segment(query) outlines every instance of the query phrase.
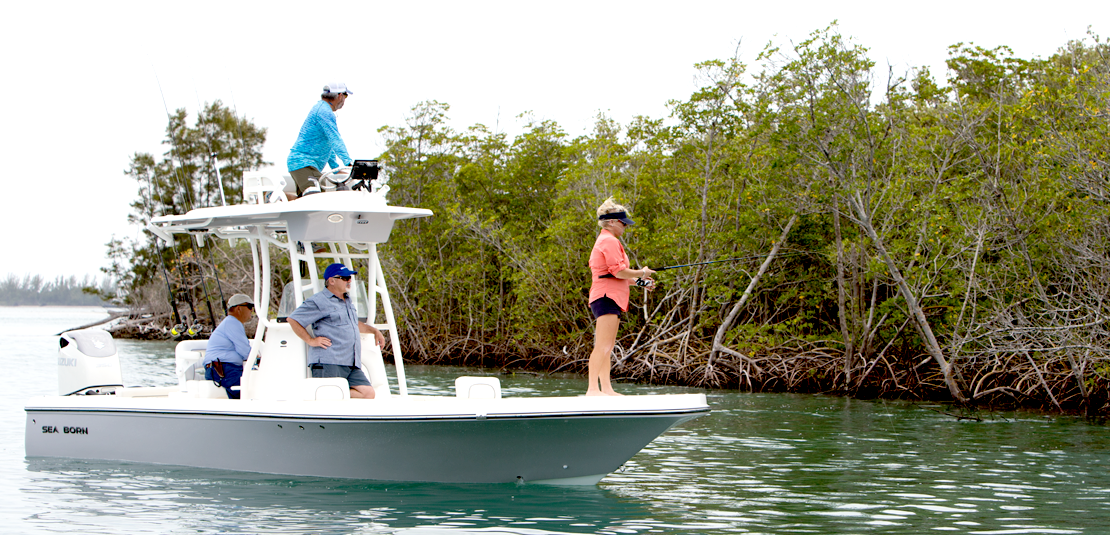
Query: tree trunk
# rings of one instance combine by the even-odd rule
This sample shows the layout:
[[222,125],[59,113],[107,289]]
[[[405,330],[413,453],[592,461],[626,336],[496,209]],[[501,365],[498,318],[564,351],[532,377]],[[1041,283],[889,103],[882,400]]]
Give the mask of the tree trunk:
[[853,337],[849,328],[846,305],[846,284],[844,272],[844,266],[845,260],[840,220],[839,201],[834,200],[833,209],[833,216],[837,254],[836,276],[837,280],[838,313],[841,333],[844,343],[844,384],[845,390],[850,390],[852,382],[851,372],[853,364],[853,358],[855,351]]
[[868,209],[857,191],[854,198],[850,198],[849,202],[856,214],[858,223],[872,241],[887,267],[890,275],[897,285],[917,328],[921,334],[929,353],[941,368],[945,383],[953,397],[961,403],[965,403],[969,400],[963,393],[955,379],[952,367],[945,357],[941,348],[916,298],[888,252],[873,226]]
[[718,354],[724,350],[723,341],[725,334],[734,322],[740,311],[748,301],[759,281],[769,267],[770,263],[777,255],[781,247],[798,218],[796,214],[791,217],[779,238],[774,244],[771,251],[761,265],[759,270],[752,279],[739,300],[719,327],[715,335],[712,348],[707,361],[706,374],[711,373],[715,358]]

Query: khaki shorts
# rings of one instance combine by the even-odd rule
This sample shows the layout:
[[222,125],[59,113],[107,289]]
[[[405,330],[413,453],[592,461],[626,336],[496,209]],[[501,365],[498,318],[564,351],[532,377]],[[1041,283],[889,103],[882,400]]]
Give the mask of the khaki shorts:
[[295,191],[296,195],[301,196],[306,189],[314,185],[308,178],[318,178],[322,177],[322,172],[311,166],[292,171],[290,174],[294,181],[294,185],[287,184],[285,188],[286,192],[292,192],[292,186],[295,186]]

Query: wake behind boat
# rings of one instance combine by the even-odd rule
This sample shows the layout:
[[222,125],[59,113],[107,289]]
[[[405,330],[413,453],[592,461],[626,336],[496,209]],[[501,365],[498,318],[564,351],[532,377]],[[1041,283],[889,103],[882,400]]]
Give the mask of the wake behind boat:
[[[286,179],[251,172],[243,178],[246,204],[198,209],[153,220],[150,229],[168,242],[177,234],[246,241],[251,249],[258,325],[244,369],[239,400],[228,399],[225,390],[204,379],[203,360],[207,340],[181,341],[174,350],[178,384],[170,387],[124,387],[115,343],[106,331],[91,329],[63,333],[59,340],[59,395],[33,398],[25,404],[27,457],[62,457],[167,464],[279,474],[383,480],[476,483],[528,482],[593,485],[615,470],[668,428],[709,412],[704,394],[580,397],[503,397],[497,377],[458,377],[455,396],[409,395],[391,301],[376,246],[387,241],[397,220],[432,216],[430,210],[387,205],[384,189],[369,182],[360,189],[319,193],[286,203],[282,191]],[[393,353],[395,373],[391,381],[372,335],[363,334],[361,360],[377,398],[351,399],[346,378],[313,378],[308,374],[306,345],[285,320],[294,308],[324,287],[317,259],[340,262],[366,276],[353,279],[350,294],[360,316],[385,333]],[[271,248],[289,257],[292,280],[284,285],[279,309],[271,315]]]

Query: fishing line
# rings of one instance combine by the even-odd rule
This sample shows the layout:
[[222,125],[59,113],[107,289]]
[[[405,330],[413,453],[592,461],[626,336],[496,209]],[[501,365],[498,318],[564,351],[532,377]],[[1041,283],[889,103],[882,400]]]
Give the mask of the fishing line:
[[[182,325],[180,314],[176,304],[176,298],[173,292],[168,273],[166,269],[163,252],[163,248],[159,245],[158,252],[161,270],[166,284],[171,307],[175,322],[175,326],[170,332],[174,331],[178,325]],[[147,202],[149,215],[149,219],[152,220],[154,211],[153,200],[152,172],[148,177]],[[159,238],[155,236],[154,241],[157,245]]]
[[[739,257],[703,262],[662,267],[653,269],[653,271],[657,272],[688,267],[707,265],[711,264],[744,260],[757,259],[765,257],[767,255],[750,255],[752,256]],[[801,252],[795,252],[793,253],[782,253],[776,256],[783,257],[797,256],[805,253]],[[612,274],[604,274],[597,278],[617,278]]]
[[[196,263],[201,274],[202,286],[205,296],[205,302],[214,325],[218,322],[210,303],[210,296],[207,287],[208,276],[203,266],[204,256],[204,247],[200,235],[193,235],[197,248]],[[202,125],[208,150],[212,157],[210,161],[218,176],[216,153],[213,148],[212,140],[207,123]],[[216,282],[224,308],[221,310],[226,311],[226,300],[223,295],[222,288],[213,262],[214,273],[213,277]],[[199,92],[195,88],[198,104],[198,123],[200,123],[204,108],[199,97]],[[222,180],[218,181],[221,199],[224,199]],[[207,191],[212,186],[210,173],[209,179]],[[226,207],[226,199],[222,204]],[[209,201],[211,196],[207,196]]]
[[174,165],[172,160],[175,155],[184,165],[184,161],[181,157],[177,147],[177,143],[172,123],[172,116],[168,109],[168,105],[165,99],[163,90],[161,84],[155,69],[156,82],[157,81],[167,117],[171,142],[171,157],[169,160],[171,167],[178,179],[184,190],[183,201],[189,202],[191,206],[196,206],[196,200],[193,194],[191,183],[186,185],[182,172],[178,167]]
[[[157,72],[152,65],[167,117],[171,141],[171,147],[170,158],[167,160],[174,174],[182,185],[185,186],[185,181],[181,170],[172,162],[175,152],[180,160],[175,134],[172,125],[172,119]],[[192,318],[193,324],[186,327],[186,333],[192,335],[196,333],[195,325],[199,323],[193,298],[189,289],[185,288],[185,293]],[[185,194],[182,201],[195,205],[195,199],[192,194],[191,182],[185,189]],[[170,244],[176,259],[180,260],[181,255],[176,246],[176,240],[171,240]],[[175,336],[179,334],[174,327],[170,332]],[[174,196],[171,190],[171,201]]]
[[242,131],[242,125],[239,119],[236,102],[233,89],[229,89],[232,97],[233,105],[234,123],[235,123],[238,136],[239,145],[236,152],[239,160],[240,170],[241,174],[245,172],[246,168],[245,159],[242,154],[245,147],[245,138]]

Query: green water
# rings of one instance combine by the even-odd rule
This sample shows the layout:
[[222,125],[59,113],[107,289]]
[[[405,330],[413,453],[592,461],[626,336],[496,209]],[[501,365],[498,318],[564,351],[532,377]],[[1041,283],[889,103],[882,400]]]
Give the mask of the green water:
[[[29,396],[55,392],[56,331],[100,314],[96,309],[33,309],[0,307],[0,333],[7,341],[0,355],[15,384],[2,394],[0,444],[0,533],[514,533],[919,533],[948,532],[985,534],[1110,533],[1110,444],[1106,427],[1079,420],[1019,414],[982,414],[983,422],[961,421],[913,403],[859,401],[832,397],[707,391],[713,413],[669,431],[594,488],[568,488],[537,486],[412,484],[288,477],[175,467],[64,460],[28,460],[23,457],[23,402]],[[172,344],[119,341],[127,384],[173,384]],[[546,377],[520,374],[500,376],[505,396],[574,395],[585,390],[585,380],[572,376]],[[449,394],[457,375],[495,372],[485,370],[408,366],[411,392]],[[619,385],[624,394],[693,391],[679,388]],[[370,462],[391,462],[385,455]]]

